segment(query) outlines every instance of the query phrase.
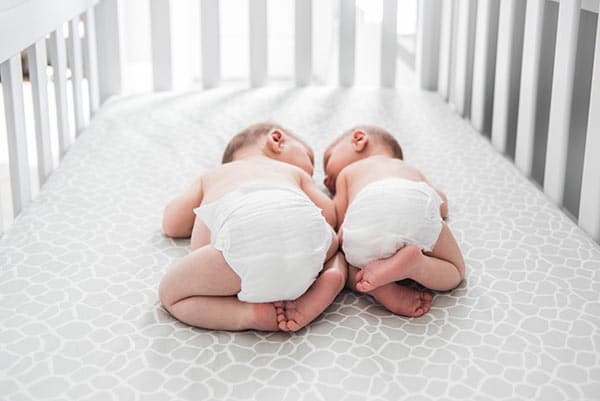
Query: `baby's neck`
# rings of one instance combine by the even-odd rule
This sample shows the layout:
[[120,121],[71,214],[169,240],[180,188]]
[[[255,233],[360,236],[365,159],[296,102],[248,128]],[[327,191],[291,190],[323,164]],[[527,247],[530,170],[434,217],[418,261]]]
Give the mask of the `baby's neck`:
[[389,150],[383,149],[373,149],[367,156],[366,154],[366,158],[394,158],[393,154]]
[[242,149],[238,150],[235,155],[234,160],[238,161],[241,160],[245,160],[254,159],[252,160],[261,159],[268,159],[261,148],[252,146]]

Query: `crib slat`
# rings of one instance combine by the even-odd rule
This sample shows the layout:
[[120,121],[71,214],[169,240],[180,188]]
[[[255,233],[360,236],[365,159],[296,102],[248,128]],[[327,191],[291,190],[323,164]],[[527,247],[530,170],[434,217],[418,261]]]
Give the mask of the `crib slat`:
[[249,8],[250,50],[250,82],[253,87],[261,86],[265,84],[267,77],[267,11],[266,0],[253,0]]
[[340,0],[340,28],[339,32],[340,36],[339,51],[339,80],[340,86],[350,86],[354,84],[355,66],[355,41],[356,13],[355,0]]
[[312,74],[312,0],[295,0],[295,78],[297,86],[303,86],[310,83]]
[[71,142],[70,127],[68,117],[67,92],[66,77],[66,52],[62,26],[59,26],[56,31],[52,32],[50,36],[50,57],[53,68],[53,76],[55,92],[58,131],[59,135],[59,148],[61,157],[65,154]]
[[[418,16],[419,14],[416,43],[415,68],[418,75],[420,87],[427,90],[436,90],[438,86],[440,46],[440,27],[442,8],[441,0],[421,0],[419,4]],[[396,28],[394,25],[393,40],[390,36],[390,42],[393,42],[393,54],[396,58]],[[389,11],[394,16],[394,20],[393,24],[396,24],[397,4],[395,1],[394,9]],[[384,10],[384,21],[388,11]],[[394,74],[396,65],[394,62]]]
[[22,82],[22,70],[20,58],[20,53],[3,62],[0,66],[0,74],[2,77],[2,85],[4,98],[7,134],[8,149],[9,155],[9,167],[12,192],[13,214],[15,216],[20,213],[23,207],[31,198],[30,178],[29,173],[25,120],[24,115],[24,106]]
[[103,0],[98,3],[95,10],[95,23],[97,40],[96,44],[97,48],[98,70],[100,102],[104,102],[109,97],[120,93],[122,86],[122,76],[123,50],[121,44],[121,27],[119,11],[119,0]]
[[83,73],[82,62],[81,39],[79,33],[79,16],[78,16],[69,21],[68,58],[71,74],[75,119],[76,133],[79,134],[85,125],[83,109],[82,90],[82,81]]
[[476,10],[476,4],[475,0],[458,0],[458,24],[456,49],[457,51],[453,83],[454,87],[453,94],[453,103],[455,104],[457,113],[464,117],[470,108],[470,99],[472,88],[472,67],[474,26],[473,23]]
[[440,28],[440,49],[439,60],[438,91],[443,98],[447,100],[449,96],[452,49],[453,19],[453,6],[454,0],[442,0],[442,12]]
[[588,121],[583,169],[581,194],[579,212],[579,224],[586,231],[598,242],[600,242],[600,132],[600,83],[600,18],[598,18],[598,23],[596,33],[596,40],[593,71]]
[[518,85],[520,78],[522,52],[521,45],[522,44],[524,9],[525,3],[520,0],[503,0],[500,5],[495,81],[491,140],[496,149],[502,153],[510,152],[508,141],[512,139],[508,136],[514,134],[513,129],[516,129],[516,117],[519,96]]
[[53,169],[53,157],[51,148],[47,83],[47,77],[46,68],[47,64],[45,38],[43,38],[28,48],[28,52],[29,70],[32,93],[37,149],[38,171],[39,186],[43,184]]
[[171,0],[152,0],[150,4],[151,26],[153,85],[155,91],[165,91],[173,89],[174,80],[173,69],[172,33],[171,18]]
[[85,35],[84,40],[86,44],[85,48],[87,63],[85,64],[86,70],[86,75],[88,82],[88,87],[90,107],[90,111],[92,115],[98,110],[99,106],[98,70],[97,58],[96,37],[94,10],[93,8],[89,8],[84,14],[85,30]]
[[473,78],[471,112],[471,121],[474,127],[479,131],[483,133],[489,134],[491,129],[495,69],[496,61],[496,47],[498,31],[499,0],[480,0],[477,6],[477,19],[475,37],[474,59],[473,64]]
[[545,0],[531,0],[527,2],[523,55],[518,121],[515,155],[515,163],[525,175],[530,176],[532,172],[533,160],[536,116],[537,98],[542,42],[544,7]]
[[[383,10],[381,46],[381,55],[380,78],[382,87],[395,87],[396,76],[397,46],[397,0],[383,0]],[[434,44],[429,43],[429,49]]]
[[570,126],[572,100],[573,96],[573,87],[579,25],[579,19],[581,0],[572,0],[568,2],[564,1],[560,2],[559,10],[556,48],[549,123],[545,170],[544,175],[544,190],[547,195],[558,204],[562,204],[563,200]]
[[219,0],[201,0],[201,53],[202,73],[203,87],[210,88],[217,86],[220,79],[220,37],[219,14]]

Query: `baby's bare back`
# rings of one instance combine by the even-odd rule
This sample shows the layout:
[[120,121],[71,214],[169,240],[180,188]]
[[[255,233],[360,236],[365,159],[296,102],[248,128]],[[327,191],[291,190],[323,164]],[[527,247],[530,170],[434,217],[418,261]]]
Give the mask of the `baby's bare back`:
[[203,175],[202,180],[203,196],[202,203],[209,203],[220,198],[225,194],[235,190],[245,184],[253,182],[264,182],[295,187],[300,189],[300,184],[301,180],[300,169],[294,166],[274,160],[266,158],[251,158],[232,162],[221,165],[209,171]]
[[346,177],[348,196],[349,201],[352,202],[356,194],[364,187],[370,183],[376,181],[386,178],[402,178],[415,181],[425,181],[424,177],[416,168],[401,160],[383,156],[373,156],[353,163],[344,169],[344,173]]

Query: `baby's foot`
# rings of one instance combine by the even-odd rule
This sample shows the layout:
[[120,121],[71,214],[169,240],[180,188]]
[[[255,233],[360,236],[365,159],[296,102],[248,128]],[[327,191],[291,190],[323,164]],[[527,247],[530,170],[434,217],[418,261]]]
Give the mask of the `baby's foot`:
[[298,306],[295,301],[275,302],[277,316],[278,328],[283,331],[296,331],[308,324],[313,319],[309,319],[303,312],[302,309],[298,309]]
[[290,331],[285,329],[288,327],[286,325],[287,318],[285,312],[285,301],[279,301],[272,304],[275,306],[276,312],[276,319],[278,326],[278,328],[285,331]]
[[275,304],[271,303],[256,303],[252,304],[254,315],[254,320],[251,326],[257,330],[266,331],[279,331],[278,323],[278,319],[277,308]]
[[278,314],[279,329],[286,331],[297,331],[309,323],[315,318],[309,317],[313,315],[309,309],[306,309],[306,303],[300,301],[300,299],[296,301],[288,301],[284,302],[284,306],[282,308],[282,317],[281,320]]
[[325,268],[307,292],[294,301],[276,302],[277,319],[280,329],[284,331],[297,331],[308,324],[319,316],[333,301],[337,295],[343,288],[346,281],[346,268],[343,255],[339,254],[328,261]]
[[431,293],[400,285],[393,283],[379,287],[370,294],[390,311],[396,314],[411,317],[418,317],[423,315],[430,310],[433,298]]
[[362,269],[358,271],[355,277],[357,291],[370,292],[381,286],[411,277],[413,270],[423,255],[421,251],[417,246],[412,245],[408,245],[402,248],[391,257],[374,261],[368,264]]

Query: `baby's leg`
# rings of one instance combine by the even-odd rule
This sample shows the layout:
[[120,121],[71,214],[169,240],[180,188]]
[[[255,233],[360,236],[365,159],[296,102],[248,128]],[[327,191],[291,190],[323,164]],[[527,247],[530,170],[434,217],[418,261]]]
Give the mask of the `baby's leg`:
[[[418,317],[428,312],[432,303],[432,296],[428,291],[423,291],[393,283],[389,283],[379,287],[368,293],[372,296],[387,309],[396,314],[411,317]],[[355,279],[357,275],[361,270],[349,264],[348,268],[349,272],[348,276],[347,287],[354,291],[359,291],[357,288],[357,283]]]
[[277,308],[277,319],[279,322],[279,328],[284,331],[296,331],[305,326],[316,318],[333,302],[335,298],[343,288],[347,278],[347,269],[345,260],[343,255],[339,252],[326,262],[323,270],[305,294],[293,301],[277,302],[275,304]]
[[356,276],[357,283],[356,287],[359,291],[368,292],[386,284],[405,279],[411,279],[430,289],[444,291],[454,288],[464,279],[464,262],[458,245],[446,223],[443,222],[441,231],[437,241],[432,251],[423,254],[419,248],[413,245],[405,246],[394,255],[389,258],[375,261],[364,267]]
[[196,217],[193,227],[191,235],[190,243],[192,251],[200,248],[206,245],[209,245],[211,241],[211,234],[209,229],[199,217]]
[[329,261],[338,251],[338,250],[340,243],[338,239],[338,236],[335,231],[331,227],[331,243],[325,257],[325,262]]
[[189,325],[211,329],[234,330],[256,329],[263,330],[277,330],[277,318],[274,304],[255,304],[242,302],[237,299],[236,295],[240,290],[240,278],[230,267],[223,258],[222,253],[211,246],[207,245],[188,254],[167,271],[160,284],[159,293],[160,300],[163,305],[175,318]]
[[417,269],[414,273],[412,279],[431,289],[441,291],[448,291],[458,286],[463,280],[465,276],[465,264],[460,247],[446,223],[444,221],[440,235],[431,252],[426,252],[425,255],[427,263],[421,269]]

